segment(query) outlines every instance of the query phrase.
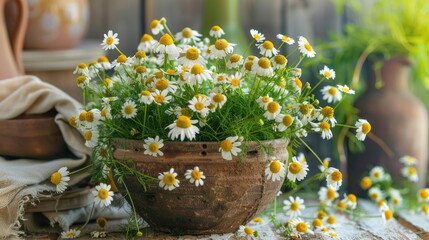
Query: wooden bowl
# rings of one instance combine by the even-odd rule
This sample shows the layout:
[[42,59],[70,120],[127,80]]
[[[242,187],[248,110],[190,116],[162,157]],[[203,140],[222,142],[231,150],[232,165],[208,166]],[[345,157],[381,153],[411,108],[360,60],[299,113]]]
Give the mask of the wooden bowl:
[[67,146],[62,136],[61,132],[54,119],[57,112],[52,111],[47,113],[39,114],[24,114],[14,119],[0,120],[0,155],[3,156],[15,158],[48,159],[55,159],[68,154]]

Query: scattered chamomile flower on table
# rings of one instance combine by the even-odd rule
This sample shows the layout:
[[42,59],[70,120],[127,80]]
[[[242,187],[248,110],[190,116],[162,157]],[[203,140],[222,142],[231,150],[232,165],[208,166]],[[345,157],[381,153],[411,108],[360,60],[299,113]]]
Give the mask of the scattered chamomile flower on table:
[[50,182],[55,185],[57,194],[58,193],[61,193],[65,191],[67,189],[68,181],[70,180],[69,173],[67,167],[61,167],[58,171],[51,174],[50,178]]
[[242,225],[239,228],[238,232],[237,230],[237,235],[240,237],[244,237],[244,239],[248,240],[252,240],[255,239],[255,235],[254,234],[255,232],[251,227]]
[[297,196],[298,197],[294,198],[291,196],[290,195],[289,200],[284,200],[284,205],[283,210],[285,210],[287,215],[292,218],[294,218],[300,216],[301,216],[302,213],[301,210],[305,209],[304,200]]
[[76,229],[72,229],[62,232],[61,233],[61,238],[64,239],[71,239],[78,238],[80,235],[81,231]]

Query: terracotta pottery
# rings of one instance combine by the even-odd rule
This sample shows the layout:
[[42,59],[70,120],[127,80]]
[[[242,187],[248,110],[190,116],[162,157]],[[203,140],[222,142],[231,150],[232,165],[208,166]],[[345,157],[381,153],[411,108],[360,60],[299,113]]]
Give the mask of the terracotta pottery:
[[[172,191],[165,190],[158,185],[159,181],[154,181],[146,191],[135,178],[129,177],[125,181],[133,199],[138,213],[154,230],[176,234],[207,234],[236,232],[240,225],[246,224],[266,207],[274,198],[282,186],[283,180],[274,182],[266,178],[265,171],[268,156],[254,142],[250,143],[245,157],[241,160],[234,158],[230,161],[224,160],[219,152],[219,142],[165,142],[162,150],[165,156],[156,158],[144,154],[143,141],[120,139],[115,139],[113,143],[115,159],[119,161],[130,159],[134,162],[137,169],[147,175],[157,178],[160,173],[166,172],[173,168],[178,174],[177,178],[180,182],[180,186]],[[288,157],[286,140],[275,140],[271,141],[264,141],[263,145],[270,147],[280,161],[286,162]],[[184,175],[187,169],[194,169],[195,165],[199,167],[206,177],[203,186],[198,187],[186,180]]]
[[408,90],[408,84],[410,77],[411,64],[406,58],[396,57],[385,61],[379,73],[384,85],[381,89],[375,89],[374,85],[376,74],[373,70],[369,76],[369,88],[367,92],[361,96],[356,103],[356,107],[361,111],[359,115],[360,117],[368,120],[372,126],[372,133],[385,144],[384,151],[381,145],[369,137],[364,141],[365,147],[365,151],[357,154],[350,154],[348,162],[348,179],[350,191],[356,193],[363,193],[359,186],[360,180],[363,176],[372,166],[379,165],[385,167],[389,172],[394,180],[404,179],[401,174],[401,169],[405,166],[399,162],[399,158],[405,155],[409,155],[418,159],[416,167],[418,171],[419,179],[418,185],[422,187],[425,181],[427,171],[428,143],[428,118],[426,109],[420,100],[411,94]]
[[[0,73],[0,80],[11,77],[17,76],[24,73],[23,62],[22,64],[21,55],[26,27],[27,23],[28,11],[26,0],[0,0],[0,64],[1,68]],[[5,11],[7,2],[16,7],[16,13],[14,17],[8,17],[8,19],[11,23],[10,36],[9,36],[5,20]]]

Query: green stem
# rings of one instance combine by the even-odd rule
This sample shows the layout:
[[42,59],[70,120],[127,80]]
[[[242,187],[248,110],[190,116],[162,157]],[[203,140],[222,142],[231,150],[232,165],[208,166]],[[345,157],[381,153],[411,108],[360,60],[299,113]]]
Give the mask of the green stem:
[[313,87],[311,89],[308,94],[312,93],[313,91],[313,90],[317,89],[317,88],[325,79],[326,78],[321,78],[317,84]]
[[318,181],[319,179],[319,175],[321,174],[317,174],[313,176],[312,177],[305,180],[301,183],[295,188],[293,189],[289,192],[285,194],[286,198],[294,194],[299,190],[305,186],[307,186],[311,183],[315,181]]
[[242,55],[244,57],[247,52],[248,52],[250,48],[253,44],[254,42],[255,44],[255,39],[252,40],[252,41],[247,47]]
[[69,173],[69,175],[75,174],[87,169],[91,167],[93,164],[92,163],[88,165],[82,168],[81,168]]
[[120,55],[124,55],[127,56],[123,53],[121,52],[123,51],[118,50],[120,49],[115,46],[115,48],[119,53]]
[[91,211],[86,220],[86,221],[82,227],[80,227],[80,230],[82,230],[86,227],[89,222],[89,221],[94,213],[95,209],[95,201],[92,206],[92,207]]
[[302,142],[304,146],[305,145],[308,150],[314,155],[321,164],[322,165],[323,165],[323,161],[320,158],[310,146],[304,141],[299,137],[297,137],[301,142],[301,144]]
[[356,126],[352,126],[343,124],[335,124],[335,126],[343,127],[357,129],[357,127]]
[[137,215],[134,203],[129,191],[127,187],[127,186],[124,181],[121,181],[121,183],[124,187],[131,204],[133,211],[133,213],[134,217],[137,230],[138,231],[140,231],[138,222],[137,217]]

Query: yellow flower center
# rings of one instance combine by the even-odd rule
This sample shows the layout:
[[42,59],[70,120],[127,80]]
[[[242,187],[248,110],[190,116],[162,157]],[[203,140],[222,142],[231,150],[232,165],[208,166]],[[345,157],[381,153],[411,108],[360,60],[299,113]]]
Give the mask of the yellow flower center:
[[267,96],[263,96],[261,99],[262,102],[264,103],[268,103],[270,100],[271,99]]
[[157,153],[159,149],[159,145],[156,143],[151,143],[148,148],[150,152],[155,153]]
[[216,25],[215,25],[210,29],[213,31],[219,31],[221,29],[220,26]]
[[371,195],[371,198],[374,200],[378,199],[378,195],[379,196],[377,192],[373,192]]
[[282,35],[282,41],[287,42],[291,41],[290,40],[290,38],[285,35]]
[[328,91],[329,94],[333,96],[337,93],[337,89],[335,87],[331,87]]
[[252,220],[252,221],[256,223],[263,223],[264,222],[262,218],[257,217]]
[[356,203],[357,199],[355,195],[353,194],[348,194],[347,196],[348,200],[354,203]]
[[192,126],[191,121],[189,117],[182,115],[181,116],[180,115],[176,121],[176,126],[180,128],[188,128]]
[[55,172],[51,174],[50,179],[51,183],[55,185],[56,185],[60,184],[62,176],[59,172]]
[[107,199],[109,195],[109,193],[107,189],[103,188],[101,188],[98,192],[98,197],[103,200]]
[[408,170],[408,174],[411,175],[415,175],[417,172],[416,168],[412,167],[409,167]]
[[258,64],[261,68],[266,69],[270,68],[271,67],[271,63],[269,59],[264,57],[263,57],[258,60]]
[[283,55],[276,55],[274,58],[274,60],[277,64],[282,65],[286,64],[287,62],[287,60],[285,56]]
[[77,78],[77,84],[80,85],[84,83],[86,79],[86,76],[82,76],[84,75],[80,76]]
[[342,179],[342,173],[338,170],[334,170],[336,171],[332,172],[331,177],[332,180],[336,182],[341,181]]
[[330,201],[331,200],[335,199],[336,195],[336,191],[334,189],[330,188],[328,188],[327,193],[327,197]]
[[213,101],[217,103],[219,103],[223,102],[225,98],[224,97],[221,93],[218,93],[213,96]]
[[173,75],[176,74],[176,71],[172,69],[167,69],[166,73],[167,71],[167,74]]
[[377,172],[374,172],[373,176],[375,176],[373,177],[377,179],[380,178],[381,174],[379,171],[375,171]]
[[202,175],[200,171],[194,169],[191,174],[193,179],[198,180],[200,180]]
[[153,29],[157,27],[159,23],[159,20],[156,19],[152,20],[152,22],[150,24],[151,29]]
[[299,222],[296,226],[296,230],[301,233],[304,233],[308,231],[308,227],[306,223],[302,222]]
[[295,83],[299,89],[302,89],[302,81],[298,78],[296,78],[294,79]]
[[80,121],[86,121],[86,111],[84,111],[80,113],[79,118]]
[[70,238],[76,237],[76,236],[75,232],[67,232],[66,235],[69,239]]
[[323,164],[324,168],[328,168],[330,163],[331,162],[327,159],[326,158],[323,162]]
[[127,115],[129,115],[133,113],[134,111],[134,106],[130,105],[126,105],[128,106],[125,106],[124,111]]
[[427,214],[428,212],[429,214],[429,206],[427,205],[423,205],[422,204],[421,209],[422,212]]
[[191,116],[191,112],[189,108],[181,108],[180,113],[185,116]]
[[197,60],[199,56],[199,53],[198,49],[194,48],[189,48],[186,52],[186,58],[190,60]]
[[191,29],[187,27],[183,29],[182,32],[182,36],[185,38],[191,38],[193,36],[193,32],[192,29]]
[[322,222],[319,218],[315,218],[312,223],[313,228],[314,227],[318,227],[322,226],[323,223]]
[[146,97],[150,96],[150,92],[146,90],[142,90],[140,94],[143,96],[147,96]]
[[111,79],[109,78],[105,78],[104,81],[106,84],[106,85],[110,85],[111,81]]
[[266,49],[271,50],[275,47],[274,46],[272,42],[268,40],[266,40],[262,45],[262,47]]
[[287,114],[283,117],[282,122],[286,127],[287,127],[291,126],[293,124],[293,120],[294,121],[292,116],[288,114]]
[[215,44],[215,48],[218,50],[225,50],[228,46],[229,44],[227,40],[223,39],[220,39],[216,40]]
[[109,62],[108,58],[105,56],[100,56],[97,61],[100,63],[105,62]]
[[164,175],[163,182],[168,186],[172,186],[176,181],[176,179],[174,175],[170,173],[168,173]]
[[344,86],[341,88],[342,91],[348,93],[350,90],[348,87]]
[[218,75],[217,77],[217,81],[221,82],[225,80],[225,76],[223,75]]
[[327,223],[331,224],[331,225],[336,223],[336,218],[333,216],[329,216],[327,219]]
[[229,57],[231,58],[229,59],[231,63],[235,63],[239,61],[240,59],[240,55],[238,54],[233,54]]
[[91,130],[87,130],[86,132],[85,130],[84,137],[86,141],[90,141],[92,139],[92,135],[93,135]]
[[429,197],[429,191],[426,189],[421,189],[419,194],[422,199],[428,199]]
[[392,211],[388,209],[389,210],[384,211],[384,215],[386,220],[388,220],[392,219],[393,215]]
[[105,109],[103,109],[100,113],[100,114],[102,117],[106,117],[108,113],[108,111],[106,107]]
[[330,128],[330,124],[327,122],[321,122],[319,125],[319,127],[323,130],[329,130]]
[[286,86],[286,82],[283,78],[282,80],[279,80],[281,81],[277,83],[277,87],[278,86],[282,88],[284,88]]
[[334,115],[334,110],[333,108],[329,106],[325,106],[325,107],[321,109],[321,112],[323,116],[329,119],[331,119]]
[[279,111],[279,104],[277,102],[273,101],[269,103],[268,103],[267,107],[267,111],[271,113],[275,113]]
[[246,227],[245,226],[244,231],[246,234],[247,235],[253,235],[253,231],[250,227]]
[[273,173],[279,173],[281,169],[281,163],[277,160],[273,161],[270,164],[270,171]]
[[101,228],[103,228],[107,226],[107,222],[108,222],[106,218],[102,217],[98,217],[96,221],[97,225]]
[[[380,199],[377,203],[377,206],[380,207],[386,203],[386,202],[383,198],[381,201]],[[377,197],[378,199],[378,194],[373,195],[375,196],[375,200],[374,198],[375,201]]]
[[156,89],[160,90],[161,91],[167,89],[169,86],[169,82],[165,79],[160,79],[156,81],[155,85]]
[[87,65],[84,63],[79,63],[78,66],[78,68],[83,69],[87,68]]
[[300,104],[299,106],[299,110],[302,115],[306,115],[310,113],[311,109],[309,106],[310,105],[304,104]]
[[76,116],[72,116],[71,118],[70,116],[69,123],[70,125],[74,127],[78,126],[77,125],[76,119],[77,121]]
[[150,41],[155,39],[149,34],[144,34],[141,38],[141,42],[145,42]]
[[164,72],[159,71],[154,73],[155,78],[159,78],[158,79],[162,78],[164,74],[162,73]]
[[330,71],[325,71],[324,74],[325,77],[328,78],[332,77],[332,75]]
[[300,206],[298,202],[292,202],[290,206],[290,209],[293,211],[298,211]]
[[159,42],[160,44],[168,46],[166,45],[172,45],[174,43],[172,38],[169,34],[165,34],[160,38]]
[[228,152],[230,152],[232,149],[233,148],[233,144],[230,140],[226,139],[222,141],[221,140],[220,147],[221,147],[223,151]]
[[240,81],[241,83],[240,79],[236,78],[234,78],[230,80],[231,85],[235,87],[236,87],[240,86]]
[[291,173],[294,174],[298,174],[302,169],[302,167],[300,163],[298,162],[292,162],[289,166],[288,168]]
[[154,97],[154,101],[158,103],[163,103],[165,99],[165,97],[161,94],[156,95]]
[[200,74],[204,72],[204,68],[199,64],[194,64],[192,68],[191,69],[191,73],[195,75],[196,75]]
[[127,57],[125,55],[121,54],[122,55],[118,56],[117,61],[119,63],[125,63],[127,61]]
[[135,57],[141,59],[146,57],[146,53],[143,51],[138,51],[135,53]]
[[304,44],[304,48],[308,51],[310,52],[314,49],[313,48],[310,43],[308,43],[308,42]]
[[258,33],[254,33],[256,34],[253,34],[253,38],[258,41],[262,38],[261,37]]
[[93,122],[94,118],[94,116],[92,112],[86,112],[85,116],[85,120],[88,122]]
[[254,61],[246,61],[244,65],[244,66],[247,71],[251,71],[252,70],[253,62]]
[[196,110],[200,111],[204,109],[205,108],[204,103],[200,102],[196,102],[194,106]]
[[138,66],[138,68],[137,66],[135,70],[138,74],[142,74],[146,72],[147,72],[147,71],[146,67],[142,66]]
[[368,134],[371,130],[371,125],[368,123],[366,122],[362,124],[362,131],[364,134]]
[[395,198],[392,199],[392,201],[394,205],[398,205],[399,203],[399,199],[395,197]]
[[317,215],[318,220],[319,219],[322,219],[326,217],[327,215],[327,213],[325,211],[321,210],[320,210]]
[[106,40],[106,44],[108,45],[112,45],[114,41],[114,38],[112,37],[107,37]]

